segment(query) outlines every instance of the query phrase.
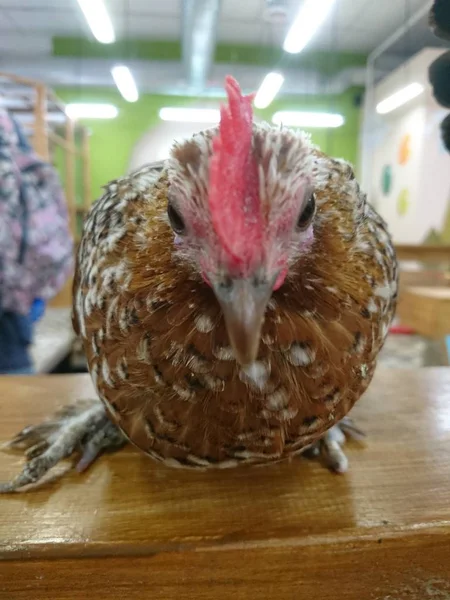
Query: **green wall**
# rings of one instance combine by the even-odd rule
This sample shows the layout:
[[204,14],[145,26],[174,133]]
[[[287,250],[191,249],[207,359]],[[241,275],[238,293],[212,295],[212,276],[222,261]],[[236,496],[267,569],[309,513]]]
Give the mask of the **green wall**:
[[[311,68],[325,74],[335,74],[338,70],[348,67],[365,66],[367,57],[362,53],[336,52],[334,46],[334,40],[330,40],[330,50],[312,51],[307,50],[298,54],[286,54],[280,46],[258,46],[247,44],[235,44],[217,43],[214,61],[218,63],[259,65],[266,66]],[[52,52],[54,56],[69,57],[155,60],[162,61],[166,60],[180,61],[182,57],[182,49],[180,41],[135,39],[121,39],[112,44],[100,44],[85,38],[73,37],[53,37],[52,42]]]
[[[119,116],[113,120],[90,120],[85,122],[91,131],[92,195],[94,199],[101,193],[101,187],[111,180],[125,173],[134,146],[144,134],[159,122],[158,111],[163,106],[188,105],[193,102],[192,98],[168,97],[143,94],[137,103],[131,104],[123,100],[119,94],[113,90],[85,88],[60,88],[55,91],[66,102],[103,102],[115,104],[119,110]],[[353,163],[357,161],[359,128],[359,108],[355,107],[354,99],[361,90],[353,89],[340,96],[320,97],[315,96],[299,97],[277,101],[264,111],[256,111],[261,118],[269,121],[276,110],[308,110],[338,112],[344,115],[346,122],[341,128],[324,130],[311,130],[314,143],[318,144],[326,153],[349,160]]]

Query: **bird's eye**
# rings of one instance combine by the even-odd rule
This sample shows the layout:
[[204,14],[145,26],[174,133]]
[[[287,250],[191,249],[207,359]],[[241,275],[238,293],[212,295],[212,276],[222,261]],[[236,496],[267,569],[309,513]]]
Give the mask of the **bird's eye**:
[[180,235],[185,234],[186,227],[182,217],[181,216],[171,203],[169,203],[167,211],[170,224],[174,232]]
[[297,223],[297,227],[299,230],[303,230],[307,228],[309,224],[310,224],[315,212],[315,205],[316,207],[315,196],[313,192],[309,198],[304,207],[298,219]]

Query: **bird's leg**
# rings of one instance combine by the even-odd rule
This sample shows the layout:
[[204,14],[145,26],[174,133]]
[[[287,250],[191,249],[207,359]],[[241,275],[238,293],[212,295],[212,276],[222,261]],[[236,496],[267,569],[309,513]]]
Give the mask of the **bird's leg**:
[[305,453],[306,457],[311,457],[320,455],[326,467],[337,473],[345,473],[348,469],[348,460],[342,448],[346,441],[347,437],[359,440],[364,438],[365,434],[355,426],[353,422],[349,417],[346,417],[329,429],[320,440],[307,449]]
[[9,482],[0,483],[0,493],[4,493],[16,491],[25,486],[38,481],[54,466],[61,460],[70,456],[78,449],[82,455],[77,465],[77,470],[81,472],[87,468],[98,456],[103,451],[110,451],[118,449],[125,444],[126,440],[121,432],[108,418],[104,408],[99,400],[81,400],[66,407],[59,412],[53,419],[36,426],[27,427],[3,447],[23,450],[27,460],[22,472]]

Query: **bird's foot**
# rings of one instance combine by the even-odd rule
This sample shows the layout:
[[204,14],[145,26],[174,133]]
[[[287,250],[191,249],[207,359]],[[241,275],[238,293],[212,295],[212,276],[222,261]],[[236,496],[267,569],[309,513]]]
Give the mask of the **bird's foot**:
[[23,450],[27,460],[22,472],[9,482],[0,483],[0,493],[6,493],[16,491],[30,484],[38,482],[47,472],[61,460],[69,457],[78,449],[82,455],[76,467],[79,472],[85,470],[104,451],[112,451],[120,448],[127,442],[121,432],[108,418],[101,402],[97,400],[81,400],[64,408],[52,419],[37,426],[30,426],[21,431],[14,439],[3,446],[3,448]]
[[345,417],[340,422],[329,429],[322,438],[306,450],[305,456],[310,457],[320,457],[327,468],[336,473],[344,473],[348,470],[349,462],[342,448],[345,443],[347,438],[361,440],[365,438],[365,434],[357,427],[349,417]]

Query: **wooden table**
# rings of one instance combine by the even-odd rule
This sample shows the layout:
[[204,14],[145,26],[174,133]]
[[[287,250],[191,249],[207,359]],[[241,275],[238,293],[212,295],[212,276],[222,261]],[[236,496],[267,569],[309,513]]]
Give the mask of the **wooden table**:
[[[301,599],[316,600],[418,600],[450,598],[450,369],[380,370],[368,394],[353,413],[370,435],[366,449],[351,443],[348,452],[352,468],[347,476],[331,475],[316,463],[301,458],[285,465],[210,473],[191,473],[163,468],[131,448],[105,457],[83,476],[73,472],[47,483],[37,490],[0,497],[0,598],[10,600],[85,600],[148,599],[157,600]],[[25,425],[43,418],[58,405],[93,393],[87,376],[73,376],[0,379],[0,444]],[[12,476],[19,467],[19,457],[0,454],[0,480]]]

